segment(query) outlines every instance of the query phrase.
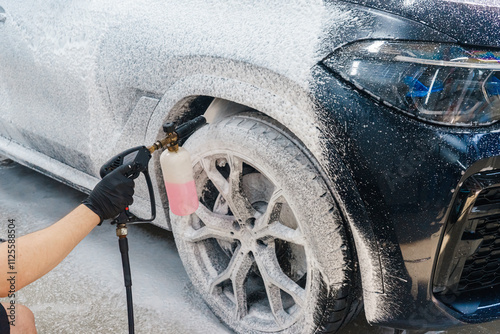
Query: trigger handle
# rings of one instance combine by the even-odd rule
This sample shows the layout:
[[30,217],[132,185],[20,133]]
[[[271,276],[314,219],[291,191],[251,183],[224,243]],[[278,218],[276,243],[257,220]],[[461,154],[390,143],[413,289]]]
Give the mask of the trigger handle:
[[141,172],[136,171],[134,167],[134,165],[126,164],[123,165],[115,169],[115,171],[120,173],[128,178],[134,179],[138,177],[140,173]]

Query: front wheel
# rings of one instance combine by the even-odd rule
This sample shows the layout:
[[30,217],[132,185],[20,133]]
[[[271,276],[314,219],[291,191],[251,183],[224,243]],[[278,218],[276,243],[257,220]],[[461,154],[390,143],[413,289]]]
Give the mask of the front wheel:
[[191,153],[200,205],[194,214],[184,217],[172,215],[172,226],[180,256],[192,282],[216,315],[229,326],[239,333],[334,333],[354,315],[360,303],[353,250],[342,218],[335,202],[322,177],[300,144],[265,118],[244,113],[204,127],[191,136],[184,147]]

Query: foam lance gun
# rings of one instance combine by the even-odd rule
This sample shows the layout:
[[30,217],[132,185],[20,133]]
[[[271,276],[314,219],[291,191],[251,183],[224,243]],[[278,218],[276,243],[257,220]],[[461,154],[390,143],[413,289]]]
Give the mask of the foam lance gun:
[[166,148],[160,156],[160,163],[171,211],[177,215],[188,215],[194,212],[198,207],[198,199],[194,181],[190,155],[186,150],[179,146],[179,140],[187,138],[199,128],[205,124],[206,120],[204,116],[199,116],[177,127],[172,123],[167,123],[162,126],[167,137],[157,141],[149,147],[141,146],[128,149],[113,157],[101,167],[99,176],[103,177],[115,170],[119,170],[122,174],[131,179],[136,179],[142,173],[145,177],[148,188],[151,206],[151,218],[140,218],[129,212],[128,207],[111,222],[117,225],[116,233],[119,239],[119,245],[121,254],[127,300],[129,334],[134,334],[134,323],[132,293],[131,287],[132,285],[129,258],[128,256],[127,223],[141,223],[153,221],[156,215],[156,206],[153,188],[148,169],[148,165],[153,153],[159,149]]
[[149,222],[155,219],[156,213],[155,199],[152,184],[148,170],[148,164],[154,152],[162,148],[167,148],[160,157],[160,163],[169,201],[170,208],[175,215],[187,215],[192,213],[197,209],[198,201],[195,190],[190,157],[188,152],[178,145],[179,140],[187,138],[199,128],[205,124],[206,120],[204,116],[199,116],[177,127],[173,123],[165,123],[162,128],[167,136],[150,146],[140,146],[128,149],[113,157],[100,168],[100,176],[103,177],[118,168],[127,178],[136,179],[142,172],[145,177],[148,188],[151,206],[151,217],[146,219],[138,217],[129,212],[128,208],[113,220],[113,224],[141,222]]

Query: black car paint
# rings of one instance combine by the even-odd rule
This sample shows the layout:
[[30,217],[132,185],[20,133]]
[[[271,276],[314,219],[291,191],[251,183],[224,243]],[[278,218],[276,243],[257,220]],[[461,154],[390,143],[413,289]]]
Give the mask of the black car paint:
[[[464,315],[443,304],[434,297],[432,282],[448,212],[462,175],[476,162],[500,155],[500,125],[476,128],[458,128],[428,124],[411,118],[379,103],[340,78],[334,71],[321,63],[313,70],[318,114],[322,127],[324,146],[328,148],[327,158],[333,163],[324,167],[332,180],[339,172],[338,162],[333,162],[337,157],[349,169],[354,184],[353,195],[343,203],[348,215],[356,214],[358,221],[352,222],[376,245],[371,252],[372,262],[380,265],[378,288],[373,292],[378,305],[384,305],[377,316],[367,320],[377,324],[400,328],[427,329],[439,329],[466,322],[471,323],[491,320],[500,317],[500,307],[492,307],[473,316]],[[358,26],[332,26],[323,45],[329,53],[339,47],[358,40],[379,39],[417,40],[448,43],[452,42],[469,43],[495,47],[500,39],[500,29],[486,29],[499,25],[498,8],[474,7],[466,4],[440,3],[433,7],[418,7],[424,1],[416,1],[413,7],[402,5],[402,1],[374,1],[359,1],[361,5],[335,2],[330,4],[337,10],[355,12],[360,19]],[[397,16],[387,12],[392,12],[406,17]],[[361,211],[359,201],[365,206]],[[363,195],[356,199],[358,192]]]
[[362,5],[395,14],[423,24],[446,34],[464,44],[497,47],[500,40],[500,6],[498,4],[486,4],[486,1],[477,1],[477,5],[469,1],[465,2],[445,0],[436,1],[432,0],[347,0],[345,1]]

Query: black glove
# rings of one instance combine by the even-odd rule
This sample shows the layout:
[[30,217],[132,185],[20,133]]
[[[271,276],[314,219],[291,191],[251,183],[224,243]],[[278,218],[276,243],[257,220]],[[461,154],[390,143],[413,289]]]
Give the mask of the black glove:
[[85,205],[100,217],[101,223],[105,219],[115,218],[119,213],[125,210],[125,208],[133,203],[134,185],[134,181],[124,176],[119,170],[115,170],[103,178],[95,187],[88,197],[82,203]]

